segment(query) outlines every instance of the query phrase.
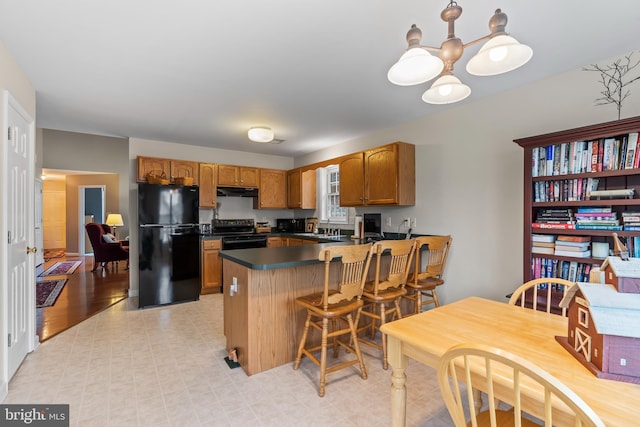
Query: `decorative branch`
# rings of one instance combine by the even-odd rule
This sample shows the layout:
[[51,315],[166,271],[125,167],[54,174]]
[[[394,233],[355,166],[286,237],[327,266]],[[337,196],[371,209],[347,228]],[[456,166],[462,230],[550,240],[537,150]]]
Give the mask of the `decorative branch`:
[[605,87],[600,93],[602,97],[595,99],[595,106],[611,104],[615,104],[618,112],[618,120],[620,119],[621,113],[622,103],[630,94],[630,89],[627,88],[630,84],[640,79],[640,75],[625,82],[624,79],[626,75],[640,64],[640,60],[631,61],[635,52],[632,52],[623,58],[620,58],[609,65],[601,66],[597,64],[593,64],[589,67],[584,67],[582,71],[593,71],[601,73],[599,82]]

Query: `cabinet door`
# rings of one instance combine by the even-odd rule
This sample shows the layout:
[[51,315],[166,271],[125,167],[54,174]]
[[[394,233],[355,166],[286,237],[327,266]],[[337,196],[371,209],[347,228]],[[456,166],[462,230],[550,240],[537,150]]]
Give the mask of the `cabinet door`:
[[301,208],[301,194],[302,190],[301,183],[301,172],[299,168],[294,170],[288,171],[287,176],[287,204],[288,208]]
[[202,208],[216,208],[216,178],[217,172],[215,164],[203,163],[199,163],[199,206]]
[[170,164],[171,170],[171,179],[176,178],[185,177],[189,177],[193,178],[193,184],[197,186],[199,182],[198,175],[199,169],[198,162],[191,161],[175,160],[171,160]]
[[316,170],[309,170],[301,173],[301,179],[301,209],[316,209]]
[[239,167],[232,165],[218,165],[218,185],[223,186],[235,186],[239,184]]
[[267,208],[287,208],[287,190],[286,186],[287,182],[287,172],[283,170],[260,169],[260,184],[258,196],[260,209]]
[[150,173],[161,176],[164,174],[168,180],[171,175],[170,160],[168,159],[137,156],[137,182],[147,182],[147,175]]
[[365,204],[370,205],[385,205],[398,203],[398,178],[397,145],[394,144],[370,150],[364,151],[364,170]]
[[245,187],[258,187],[259,181],[259,168],[243,167],[239,167],[239,185]]
[[221,240],[204,240],[202,243],[202,273],[201,284],[202,282],[201,294],[212,293],[217,293],[221,291],[222,279],[222,261],[219,256],[221,245]]
[[350,155],[339,158],[340,188],[340,206],[360,206],[364,204],[364,199],[363,195],[364,187],[364,165],[362,152]]
[[294,238],[289,238],[291,237],[287,238],[287,246],[296,246],[303,245],[303,241],[302,239]]
[[283,238],[279,237],[268,237],[267,240],[267,246],[268,248],[275,247],[282,247],[283,245]]

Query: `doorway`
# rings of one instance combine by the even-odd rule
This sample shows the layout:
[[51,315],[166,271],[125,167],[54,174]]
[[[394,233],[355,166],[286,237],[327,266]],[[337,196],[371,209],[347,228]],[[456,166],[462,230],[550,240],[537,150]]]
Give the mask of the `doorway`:
[[82,220],[78,222],[80,227],[78,231],[79,241],[79,253],[85,255],[90,255],[93,253],[91,244],[85,229],[85,224],[92,222],[100,224],[105,222],[105,185],[88,185],[86,186],[79,186],[79,196],[78,198],[79,214],[78,218]]

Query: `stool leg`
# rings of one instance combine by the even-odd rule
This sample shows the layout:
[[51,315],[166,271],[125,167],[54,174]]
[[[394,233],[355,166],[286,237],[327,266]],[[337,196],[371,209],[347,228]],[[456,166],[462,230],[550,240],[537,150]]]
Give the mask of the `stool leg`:
[[326,377],[326,366],[327,348],[328,322],[329,324],[328,318],[322,318],[322,331],[321,352],[320,375],[320,383],[319,396],[322,397],[325,395]]
[[[353,347],[360,365],[361,375],[362,379],[367,379],[367,374],[362,355],[360,350],[356,332],[356,327],[353,321],[351,313],[347,314],[347,319],[351,333],[351,342],[353,343]],[[358,317],[359,312],[356,316]]]
[[[338,343],[338,337],[337,335],[333,337],[333,357],[336,358],[338,357],[338,350],[339,352]],[[337,321],[336,319],[332,319],[332,331],[336,332],[337,328]]]
[[308,311],[307,315],[303,332],[298,349],[297,355],[296,358],[294,365],[294,370],[297,370],[299,367],[303,351],[307,336],[310,325],[311,315]]
[[[386,370],[388,369],[387,346],[386,334],[381,332],[381,338],[383,354],[383,369]],[[380,328],[386,323],[386,318],[385,305],[383,302],[380,306]]]
[[432,293],[433,298],[435,306],[435,307],[439,307],[440,305],[437,294],[436,289],[437,288],[433,288]]

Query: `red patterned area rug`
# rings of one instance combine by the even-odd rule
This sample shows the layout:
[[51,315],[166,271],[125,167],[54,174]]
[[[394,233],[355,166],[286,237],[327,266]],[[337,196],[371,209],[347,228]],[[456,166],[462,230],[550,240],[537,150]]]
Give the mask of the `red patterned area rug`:
[[39,275],[42,276],[46,276],[65,275],[72,274],[82,263],[82,261],[65,261],[61,262],[57,262],[50,267]]
[[64,256],[65,256],[66,252],[65,248],[57,248],[55,249],[44,249],[44,254],[43,254],[45,262],[46,261],[48,261],[54,258],[60,258]]
[[67,281],[67,279],[62,279],[60,280],[45,280],[36,282],[36,308],[41,308],[55,305],[56,301]]

